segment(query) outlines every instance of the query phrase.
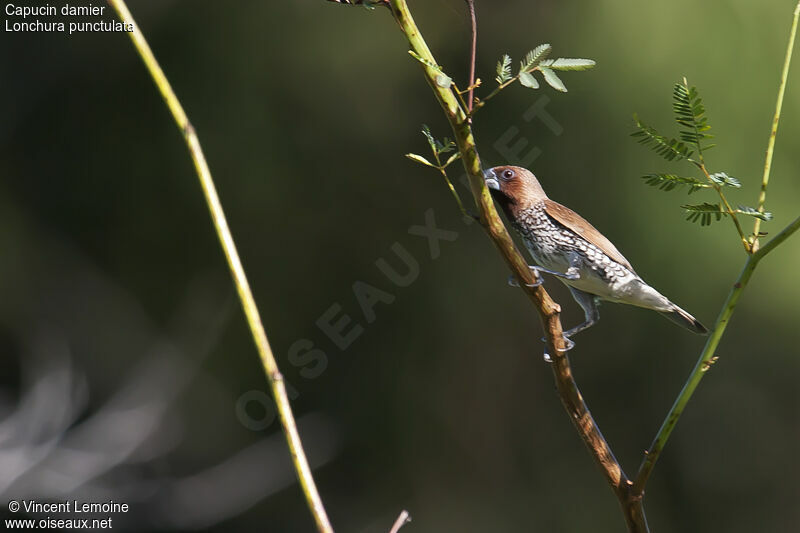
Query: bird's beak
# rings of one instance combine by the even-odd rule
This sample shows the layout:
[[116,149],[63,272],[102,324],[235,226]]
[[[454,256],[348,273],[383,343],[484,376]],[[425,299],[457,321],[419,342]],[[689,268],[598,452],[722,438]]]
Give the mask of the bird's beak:
[[493,169],[489,169],[484,171],[483,175],[486,184],[489,189],[500,191],[500,184]]

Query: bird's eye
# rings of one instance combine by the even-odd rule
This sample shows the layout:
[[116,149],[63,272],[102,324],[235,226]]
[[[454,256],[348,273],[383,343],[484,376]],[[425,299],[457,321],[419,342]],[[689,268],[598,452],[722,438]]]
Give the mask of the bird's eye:
[[514,173],[512,170],[508,169],[506,169],[502,174],[503,179],[509,180],[514,177]]

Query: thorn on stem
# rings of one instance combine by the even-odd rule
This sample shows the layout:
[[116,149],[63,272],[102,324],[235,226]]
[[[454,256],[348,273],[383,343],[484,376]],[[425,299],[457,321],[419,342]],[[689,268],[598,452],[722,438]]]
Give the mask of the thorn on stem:
[[708,361],[704,362],[702,368],[701,366],[701,371],[704,372],[708,371],[711,367],[714,364],[718,361],[719,357],[718,356],[714,356]]

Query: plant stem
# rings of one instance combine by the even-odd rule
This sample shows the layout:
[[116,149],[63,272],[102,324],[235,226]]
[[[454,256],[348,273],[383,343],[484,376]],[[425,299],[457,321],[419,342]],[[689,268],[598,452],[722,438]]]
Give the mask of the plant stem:
[[[480,100],[475,107],[475,111],[483,107],[489,100],[495,96],[501,91],[519,79],[519,73],[514,76],[498,86],[485,97]],[[540,69],[537,67],[528,72],[533,72]]]
[[745,249],[746,253],[752,253],[751,245],[744,233],[737,216],[727,200],[720,186],[712,180],[709,173],[704,164],[701,156],[701,162],[694,162],[704,174],[711,185],[718,194],[728,214],[732,220],[736,228]]
[[469,88],[467,111],[470,115],[472,113],[474,96],[473,95],[475,80],[476,52],[477,42],[477,23],[474,0],[466,0],[470,17],[471,25],[471,45],[470,50],[469,77],[468,90]]
[[[800,14],[800,0],[793,13],[793,19],[780,82],[775,112],[769,137],[760,193],[758,199],[757,210],[763,214],[766,197],[767,188],[769,181],[776,138],[787,82]],[[757,250],[759,245],[759,236],[761,219],[756,218],[754,224],[752,247],[753,251]]]
[[278,409],[279,415],[297,475],[318,530],[322,533],[333,532],[317,489],[302,446],[283,380],[265,333],[259,313],[233,239],[208,166],[195,131],[164,73],[155,58],[148,44],[123,0],[108,0],[121,20],[132,24],[135,30],[129,34],[136,49],[144,62],[184,137],[190,153],[212,218],[213,224],[227,260],[243,309]]
[[739,235],[746,252],[751,253],[751,246],[745,235],[741,225],[736,214],[727,200],[719,185],[715,184],[715,188],[729,215],[731,217]]
[[[630,482],[623,471],[587,407],[574,379],[566,352],[560,317],[560,307],[541,286],[527,287],[535,281],[527,263],[520,254],[499,217],[483,177],[481,166],[467,110],[461,107],[452,90],[443,88],[436,84],[437,70],[421,62],[427,80],[451,125],[480,215],[483,226],[518,280],[520,285],[537,309],[545,333],[548,353],[552,354],[552,368],[560,398],[576,429],[622,505],[631,533],[645,533],[647,528],[640,499],[630,498]],[[432,65],[438,65],[418,29],[405,0],[390,0],[389,5],[391,12],[415,53]]]
[[724,333],[741,295],[748,283],[757,265],[766,255],[800,228],[800,217],[798,217],[761,249],[749,256],[737,280],[732,287],[703,350],[695,366],[655,437],[641,464],[632,490],[635,495],[642,495],[648,479],[664,447],[687,404],[704,375],[716,361],[715,352]]
[[452,195],[456,202],[461,213],[465,217],[470,217],[464,206],[457,191],[448,176],[446,172],[445,168],[440,166],[439,169]]
[[[704,348],[696,364],[656,435],[640,466],[633,488],[634,494],[643,494],[646,483],[671,433],[704,374],[716,360],[714,354],[742,293],[760,260],[800,228],[800,216],[767,243],[764,247],[759,249],[758,239],[760,219],[756,218],[752,242],[745,241],[745,247],[750,255],[739,277],[730,292]],[[800,2],[798,2],[793,15],[793,20],[778,95],[773,124],[768,145],[763,180],[758,202],[758,211],[763,213],[772,158],[787,80],[800,12]],[[715,187],[730,213],[730,207],[725,200],[719,187],[713,183]],[[699,168],[710,178],[703,164]],[[737,229],[744,240],[741,228],[737,222]]]
[[403,510],[393,524],[392,528],[390,529],[389,533],[398,533],[401,528],[407,523],[411,521],[411,518],[409,514],[406,510]]
[[[468,88],[463,91],[459,90],[455,82],[453,82],[453,87],[456,94],[462,107],[466,109],[468,107],[466,102],[463,97],[463,94],[467,93],[472,93],[473,87]],[[471,94],[470,94],[469,98],[472,98]]]

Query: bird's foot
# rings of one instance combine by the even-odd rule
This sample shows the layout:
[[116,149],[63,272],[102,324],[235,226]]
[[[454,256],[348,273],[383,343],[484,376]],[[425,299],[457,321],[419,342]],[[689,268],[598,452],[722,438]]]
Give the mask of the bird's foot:
[[[525,284],[526,287],[533,288],[543,285],[543,278],[537,275],[536,280],[533,284]],[[510,275],[508,279],[508,285],[514,287],[520,287],[519,282],[514,275]]]
[[[563,350],[564,352],[569,351],[575,347],[575,343],[565,335],[563,335],[563,339],[565,346]],[[544,358],[545,362],[552,362],[552,358],[547,351],[547,347],[545,345]],[[544,337],[540,340],[546,344],[547,344],[547,339]]]
[[580,270],[576,266],[572,266],[568,268],[566,272],[560,272],[551,270],[538,266],[533,265],[529,265],[530,269],[540,275],[543,273],[545,273],[564,279],[571,280],[575,280],[580,279]]

